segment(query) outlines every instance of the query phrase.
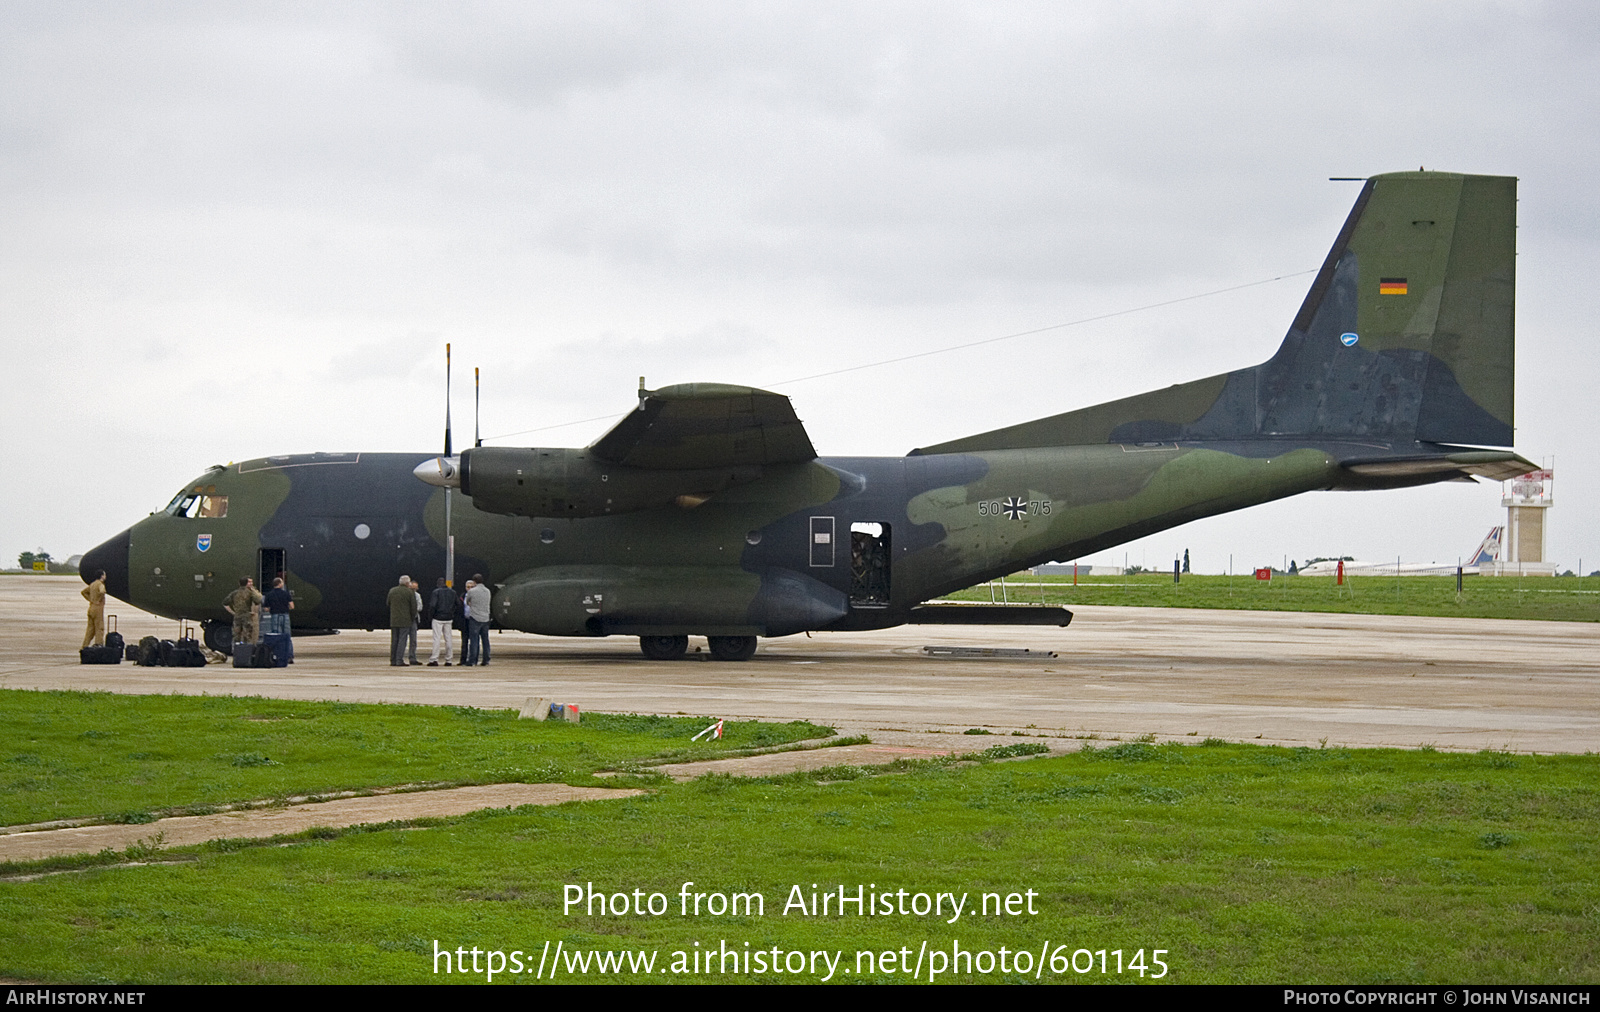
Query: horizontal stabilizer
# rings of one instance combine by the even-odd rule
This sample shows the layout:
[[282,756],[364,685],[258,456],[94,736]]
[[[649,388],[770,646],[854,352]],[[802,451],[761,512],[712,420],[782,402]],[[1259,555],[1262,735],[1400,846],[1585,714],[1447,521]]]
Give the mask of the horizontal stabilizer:
[[1534,469],[1534,465],[1517,454],[1506,451],[1460,451],[1443,455],[1365,460],[1347,460],[1340,462],[1346,470],[1359,475],[1379,477],[1408,477],[1456,472],[1496,481],[1505,481]]
[[653,391],[641,389],[639,405],[588,449],[594,457],[621,465],[658,470],[686,470],[719,467],[802,463],[816,458],[815,449],[786,396],[744,386],[698,383],[669,386]]
[[1054,606],[1022,605],[973,605],[949,603],[921,605],[912,609],[907,620],[907,624],[948,625],[1025,625],[1066,627],[1072,619],[1072,613],[1065,608]]

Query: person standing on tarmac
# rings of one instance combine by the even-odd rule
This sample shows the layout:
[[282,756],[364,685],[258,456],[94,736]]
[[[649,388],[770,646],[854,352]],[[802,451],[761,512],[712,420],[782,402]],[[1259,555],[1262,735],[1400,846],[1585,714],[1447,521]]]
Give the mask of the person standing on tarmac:
[[391,666],[407,666],[406,649],[409,632],[414,629],[418,618],[417,597],[408,575],[401,575],[398,584],[389,591],[386,600],[390,613],[391,643]]
[[[262,598],[262,608],[266,623],[265,632],[292,637],[290,614],[294,607],[291,593],[284,587],[284,578],[278,577],[273,580],[272,587]],[[293,651],[292,638],[286,640],[287,662],[293,664]]]
[[467,611],[468,631],[467,656],[462,660],[465,665],[488,665],[490,658],[488,631],[490,616],[491,593],[480,574],[475,574],[466,591],[464,603]]
[[424,606],[420,593],[420,584],[416,581],[411,581],[410,586],[415,597],[416,611],[413,616],[408,636],[408,653],[410,665],[418,665],[417,653],[418,633]]
[[106,592],[105,582],[106,574],[104,570],[98,570],[95,579],[82,589],[81,594],[88,603],[86,632],[83,643],[84,648],[91,646],[99,647],[104,645],[105,635],[105,620],[104,616]]
[[440,577],[428,603],[428,615],[430,620],[432,639],[432,648],[428,666],[438,666],[442,647],[444,666],[452,666],[451,628],[457,604],[456,594],[447,584],[446,578]]
[[453,628],[459,630],[461,639],[459,655],[463,666],[468,664],[469,645],[471,641],[470,636],[470,622],[466,602],[466,593],[470,591],[476,583],[469,579],[465,581],[459,603],[460,607],[455,616],[452,623]]
[[254,643],[258,640],[256,608],[263,602],[263,595],[253,588],[253,580],[249,577],[241,577],[238,588],[225,599],[223,607],[232,617],[232,627],[233,643]]

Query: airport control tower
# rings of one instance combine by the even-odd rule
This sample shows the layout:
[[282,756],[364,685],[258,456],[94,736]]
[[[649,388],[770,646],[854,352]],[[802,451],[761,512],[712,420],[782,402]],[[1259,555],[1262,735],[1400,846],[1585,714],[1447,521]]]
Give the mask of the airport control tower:
[[1507,509],[1507,524],[1502,557],[1496,565],[1498,575],[1555,575],[1555,563],[1546,561],[1545,551],[1548,509],[1553,505],[1553,467],[1524,474],[1503,483],[1503,504]]

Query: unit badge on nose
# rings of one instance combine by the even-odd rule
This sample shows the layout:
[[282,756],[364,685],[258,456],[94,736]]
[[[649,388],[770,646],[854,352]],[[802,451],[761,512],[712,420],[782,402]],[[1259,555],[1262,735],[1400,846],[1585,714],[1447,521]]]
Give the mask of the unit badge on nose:
[[197,550],[203,553],[209,550],[212,543],[212,534],[202,534],[197,536],[196,545]]

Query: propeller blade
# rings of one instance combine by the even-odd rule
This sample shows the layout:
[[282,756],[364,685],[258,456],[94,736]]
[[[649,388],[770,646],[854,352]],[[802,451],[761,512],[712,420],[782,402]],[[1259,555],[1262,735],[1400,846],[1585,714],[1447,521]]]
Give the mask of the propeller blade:
[[447,377],[446,390],[446,417],[444,437],[444,448],[443,457],[448,458],[453,457],[452,448],[451,419],[450,408],[450,384],[451,366],[450,343],[446,344],[446,373]]
[[479,426],[479,402],[480,398],[479,387],[479,370],[476,366],[474,369],[475,393],[474,428],[475,446],[482,446],[482,441]]

